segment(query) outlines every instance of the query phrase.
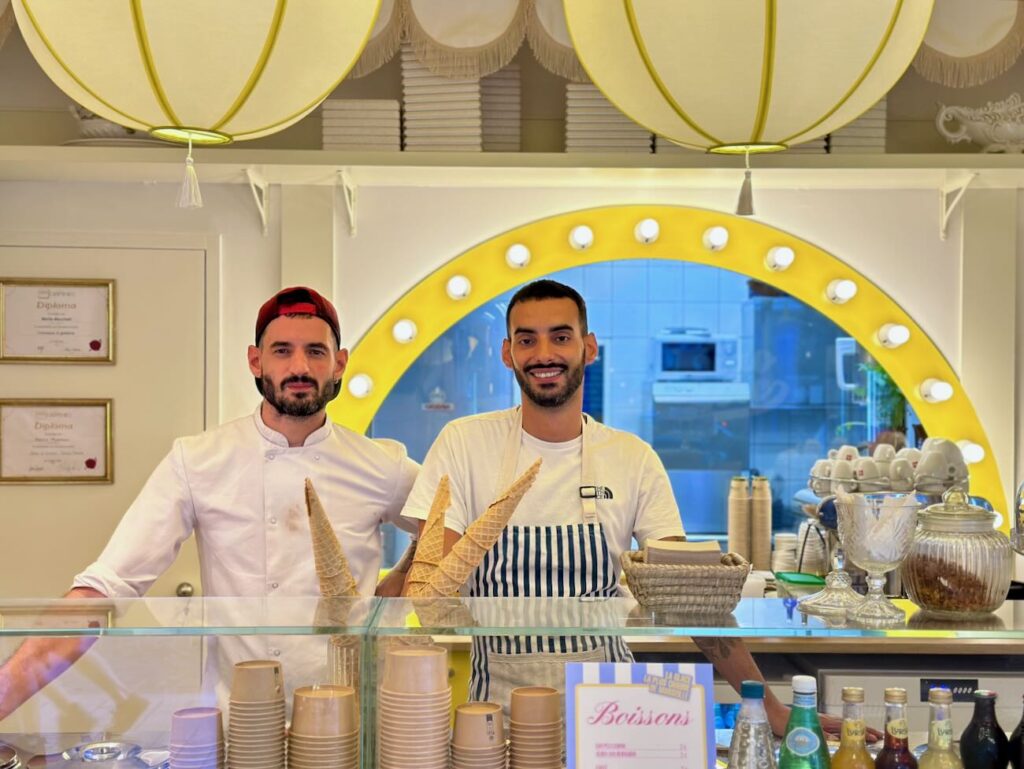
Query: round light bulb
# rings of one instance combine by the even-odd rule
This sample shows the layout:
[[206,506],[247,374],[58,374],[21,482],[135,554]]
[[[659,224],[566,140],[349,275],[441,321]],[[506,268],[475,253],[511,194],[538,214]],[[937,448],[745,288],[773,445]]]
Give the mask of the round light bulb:
[[569,238],[570,245],[577,250],[584,250],[588,248],[593,244],[594,236],[592,229],[585,225],[580,225],[573,228],[570,233]]
[[957,445],[960,449],[966,464],[975,464],[984,460],[986,455],[984,448],[980,445],[972,441],[966,440],[957,441]]
[[531,256],[530,250],[523,244],[518,243],[512,245],[506,250],[505,257],[506,263],[511,267],[515,269],[523,268],[529,263]]
[[411,320],[407,319],[403,319],[396,322],[392,329],[393,338],[399,343],[404,344],[411,342],[416,336],[418,330],[416,324]]
[[651,218],[647,218],[638,222],[634,229],[634,236],[637,241],[642,244],[649,244],[654,242],[658,239],[660,232],[660,226],[656,220]]
[[784,246],[770,248],[766,256],[765,263],[768,269],[775,271],[783,271],[789,268],[792,264],[795,258],[795,254],[792,248]]
[[837,279],[830,282],[826,289],[826,295],[829,300],[836,304],[844,304],[853,298],[858,293],[857,285],[852,280],[844,279]]
[[358,374],[349,379],[348,388],[350,394],[357,398],[365,398],[372,392],[373,386],[373,381],[367,374]]
[[471,284],[468,278],[462,275],[456,275],[449,279],[446,285],[446,291],[449,297],[454,300],[460,300],[466,298],[469,294],[471,290]]
[[896,348],[901,346],[910,340],[910,329],[901,324],[891,323],[886,323],[878,331],[877,338],[882,345],[888,348]]
[[714,226],[706,230],[703,234],[702,239],[704,247],[711,251],[719,251],[725,248],[729,239],[729,234],[727,229],[722,226]]
[[933,403],[939,403],[947,401],[953,396],[954,391],[952,385],[945,381],[934,378],[928,378],[921,384],[919,389],[921,396],[927,401]]

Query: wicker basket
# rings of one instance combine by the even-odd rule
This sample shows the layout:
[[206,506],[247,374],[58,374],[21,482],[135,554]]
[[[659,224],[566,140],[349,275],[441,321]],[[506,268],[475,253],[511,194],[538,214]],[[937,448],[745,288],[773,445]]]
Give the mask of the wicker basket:
[[621,554],[620,561],[629,587],[637,601],[647,609],[700,616],[729,615],[739,602],[743,585],[751,568],[745,559],[734,553],[723,554],[721,565],[700,564],[696,565],[647,564],[645,551],[626,551]]

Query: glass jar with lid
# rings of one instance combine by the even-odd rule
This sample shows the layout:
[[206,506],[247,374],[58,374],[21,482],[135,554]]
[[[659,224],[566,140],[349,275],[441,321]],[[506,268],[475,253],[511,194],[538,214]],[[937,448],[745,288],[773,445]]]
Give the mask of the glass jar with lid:
[[1012,576],[1012,551],[1007,536],[993,527],[997,515],[970,503],[965,491],[954,487],[945,493],[941,504],[932,505],[922,510],[909,554],[901,567],[901,575],[909,597],[918,606],[936,616],[951,618],[975,617],[996,610],[1005,600]]

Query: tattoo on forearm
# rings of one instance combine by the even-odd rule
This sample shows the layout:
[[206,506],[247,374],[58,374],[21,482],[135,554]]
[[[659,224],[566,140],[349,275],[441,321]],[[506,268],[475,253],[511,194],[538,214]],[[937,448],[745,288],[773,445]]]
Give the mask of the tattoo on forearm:
[[715,662],[728,659],[738,642],[735,638],[710,637],[708,638],[694,638],[694,642],[711,662]]

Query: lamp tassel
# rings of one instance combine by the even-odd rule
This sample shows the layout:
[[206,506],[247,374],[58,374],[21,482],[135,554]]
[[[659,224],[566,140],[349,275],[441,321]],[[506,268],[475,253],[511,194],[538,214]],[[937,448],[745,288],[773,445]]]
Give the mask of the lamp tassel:
[[178,202],[177,204],[179,208],[203,208],[203,202],[197,174],[192,156],[192,143],[190,138],[189,143],[188,155],[185,162],[185,174],[180,191]]
[[754,216],[752,184],[752,174],[749,164],[749,153],[746,153],[746,169],[744,174],[744,178],[739,195],[736,208],[736,215],[741,216]]

